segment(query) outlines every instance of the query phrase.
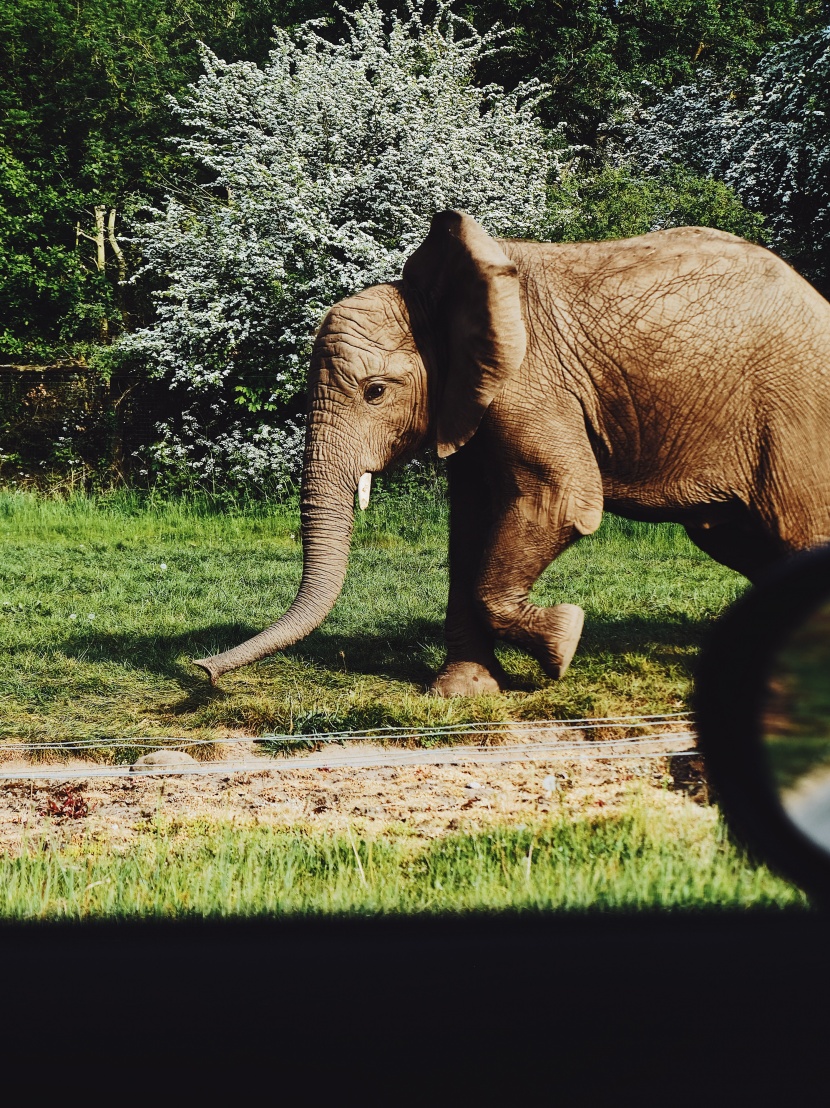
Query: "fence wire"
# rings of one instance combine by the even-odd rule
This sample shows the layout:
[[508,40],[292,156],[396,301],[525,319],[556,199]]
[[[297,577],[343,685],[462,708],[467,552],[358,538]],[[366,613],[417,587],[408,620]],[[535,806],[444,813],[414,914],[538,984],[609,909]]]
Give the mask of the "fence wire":
[[342,744],[375,740],[419,739],[423,740],[451,738],[456,735],[470,735],[486,739],[491,736],[516,735],[549,731],[582,731],[631,727],[656,727],[675,722],[680,723],[691,721],[691,712],[677,712],[657,715],[551,720],[493,721],[427,726],[416,725],[394,726],[381,726],[360,730],[282,734],[268,733],[258,736],[233,736],[204,739],[170,736],[131,736],[54,740],[46,742],[0,742],[0,751],[18,751],[25,753],[39,751],[72,752],[82,750],[110,750],[140,746],[158,749],[242,744],[301,745],[324,743]]
[[[489,739],[526,734],[559,735],[600,729],[656,728],[692,722],[690,712],[657,715],[582,719],[574,720],[504,721],[442,725],[431,727],[381,727],[363,730],[291,735],[274,734],[252,737],[229,737],[220,739],[154,738],[126,737],[96,740],[71,740],[36,743],[0,743],[0,752],[77,754],[84,751],[118,751],[140,747],[155,750],[184,750],[206,746],[263,746],[264,753],[255,757],[208,759],[180,764],[138,766],[125,763],[104,765],[43,765],[3,766],[0,762],[0,780],[67,780],[168,775],[184,776],[303,769],[344,769],[453,764],[493,764],[566,758],[574,762],[697,756],[696,749],[678,749],[678,744],[694,742],[692,730],[662,732],[621,738],[570,742],[560,737],[542,738],[529,742],[487,744]],[[445,740],[454,736],[468,736],[480,740],[477,745],[461,744],[438,745],[413,749],[399,746],[400,740]],[[318,749],[300,756],[286,754],[286,747],[313,744]],[[348,751],[348,743],[377,742],[376,748]],[[332,753],[333,745],[342,748]]]

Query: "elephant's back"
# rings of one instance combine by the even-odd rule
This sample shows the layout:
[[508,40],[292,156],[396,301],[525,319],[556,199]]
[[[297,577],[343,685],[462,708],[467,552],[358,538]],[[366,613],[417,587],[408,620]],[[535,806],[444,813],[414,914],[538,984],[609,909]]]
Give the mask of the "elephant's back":
[[714,344],[722,352],[725,340],[743,347],[771,344],[808,351],[814,362],[823,362],[830,373],[830,303],[789,265],[771,251],[728,233],[711,228],[679,227],[619,240],[557,244],[504,241],[503,247],[517,265],[525,290],[525,304],[530,316],[538,305],[553,309],[575,329],[604,333],[612,324],[618,333],[636,336],[638,347],[651,336],[669,347],[694,341],[698,349]]
[[769,251],[728,234],[706,228],[676,228],[625,240],[576,244],[506,244],[524,282],[529,341],[527,376],[544,378],[550,365],[562,366],[565,381],[574,382],[601,440],[607,441],[611,466],[621,482],[638,488],[645,474],[674,468],[701,473],[701,486],[724,468],[745,471],[746,482],[766,443],[785,443],[792,470],[811,463],[800,443],[830,443],[830,305],[787,264]]
[[501,246],[526,277],[537,277],[544,273],[559,283],[600,288],[612,282],[623,292],[631,285],[653,277],[662,281],[706,277],[710,280],[735,274],[775,281],[795,282],[812,292],[820,300],[824,299],[784,261],[771,251],[730,233],[711,228],[689,226],[659,230],[629,238],[568,243],[542,243],[519,240],[501,240]]

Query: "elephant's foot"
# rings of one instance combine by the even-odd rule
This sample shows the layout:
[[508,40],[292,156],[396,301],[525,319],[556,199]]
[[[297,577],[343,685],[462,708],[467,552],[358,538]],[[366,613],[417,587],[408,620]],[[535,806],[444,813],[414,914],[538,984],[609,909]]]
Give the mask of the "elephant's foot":
[[579,606],[571,604],[561,604],[548,608],[536,609],[530,634],[531,641],[530,650],[540,663],[546,674],[555,679],[563,677],[569,667],[580,639],[584,621],[584,612]]
[[466,697],[500,693],[504,686],[504,674],[497,661],[486,666],[476,662],[464,661],[462,662],[446,662],[431,685],[430,692],[434,696],[448,697],[462,696]]

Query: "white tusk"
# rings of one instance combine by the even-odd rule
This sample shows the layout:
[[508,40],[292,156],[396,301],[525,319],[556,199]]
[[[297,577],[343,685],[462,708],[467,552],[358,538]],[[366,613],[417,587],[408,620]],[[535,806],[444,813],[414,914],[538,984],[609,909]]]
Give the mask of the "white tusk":
[[370,472],[365,472],[359,479],[357,491],[358,495],[358,502],[360,510],[366,510],[369,504],[370,498],[372,475]]

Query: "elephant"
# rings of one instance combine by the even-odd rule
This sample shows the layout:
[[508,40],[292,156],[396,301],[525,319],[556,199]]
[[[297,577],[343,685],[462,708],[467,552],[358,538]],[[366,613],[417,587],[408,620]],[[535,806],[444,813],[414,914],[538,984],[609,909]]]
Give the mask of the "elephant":
[[447,657],[431,688],[442,696],[500,692],[506,678],[493,650],[498,639],[529,651],[553,679],[565,674],[580,638],[584,614],[577,605],[535,606],[528,595],[539,575],[568,545],[598,529],[604,509],[631,519],[680,523],[701,550],[752,580],[790,553],[830,540],[830,304],[774,253],[725,232],[697,227],[672,228],[622,240],[558,244],[492,238],[468,213],[448,210],[434,215],[428,234],[403,267],[402,279],[363,290],[330,308],[313,346],[301,498],[304,569],[296,599],[278,622],[234,649],[196,662],[212,679],[294,643],[314,630],[331,610],[345,578],[357,490],[364,506],[372,475],[431,443],[447,462],[450,506],[449,591],[445,630]]

